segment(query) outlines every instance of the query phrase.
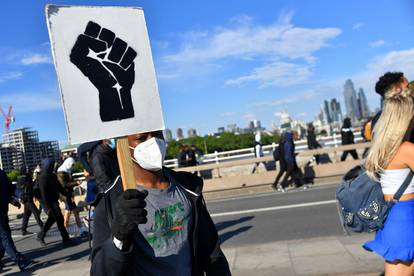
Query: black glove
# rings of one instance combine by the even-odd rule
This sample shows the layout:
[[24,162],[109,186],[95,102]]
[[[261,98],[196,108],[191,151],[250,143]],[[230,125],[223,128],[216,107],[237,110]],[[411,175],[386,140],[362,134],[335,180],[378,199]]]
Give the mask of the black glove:
[[121,194],[118,198],[118,200],[114,210],[114,219],[112,223],[111,229],[113,236],[117,239],[121,241],[130,242],[132,238],[138,229],[138,224],[145,224],[147,221],[147,212],[144,208],[146,204],[145,200],[144,200],[148,193],[147,191],[139,191],[135,189],[128,189]]

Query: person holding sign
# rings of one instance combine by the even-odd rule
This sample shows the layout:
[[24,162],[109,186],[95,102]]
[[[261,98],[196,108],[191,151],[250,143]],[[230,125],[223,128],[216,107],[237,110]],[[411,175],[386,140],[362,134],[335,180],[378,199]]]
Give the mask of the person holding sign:
[[156,131],[128,136],[131,157],[134,162],[133,170],[135,178],[136,189],[128,189],[122,192],[122,184],[119,176],[110,188],[105,192],[96,209],[92,255],[91,275],[189,275],[231,275],[228,263],[220,247],[218,236],[215,226],[206,208],[202,194],[203,183],[201,178],[186,172],[176,172],[162,166],[165,157],[166,145],[161,131]]

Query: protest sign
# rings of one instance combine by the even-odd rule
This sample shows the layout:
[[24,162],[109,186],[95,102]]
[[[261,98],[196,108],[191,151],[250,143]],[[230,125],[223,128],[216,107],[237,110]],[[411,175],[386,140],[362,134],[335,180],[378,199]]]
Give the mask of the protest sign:
[[46,14],[54,60],[57,72],[69,139],[69,143],[79,143],[107,138],[120,137],[131,134],[163,129],[164,125],[153,63],[143,10],[139,8],[115,7],[92,7],[47,5]]
[[119,7],[95,7],[46,5],[46,16],[54,61],[57,73],[69,140],[72,144],[111,138],[118,138],[117,147],[122,179],[134,187],[135,183],[126,135],[164,129],[164,124],[147,30],[143,10],[139,8]]

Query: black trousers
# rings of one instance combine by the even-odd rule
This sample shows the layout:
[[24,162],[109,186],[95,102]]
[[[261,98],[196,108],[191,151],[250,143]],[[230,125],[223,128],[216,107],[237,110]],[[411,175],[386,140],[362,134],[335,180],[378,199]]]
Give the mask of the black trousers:
[[56,222],[61,235],[63,240],[69,240],[69,235],[64,225],[64,220],[59,205],[59,204],[56,200],[56,202],[49,203],[49,208],[47,213],[48,217],[44,225],[43,230],[39,235],[39,238],[43,239],[46,235],[47,232],[55,222]]
[[43,223],[40,217],[40,213],[33,201],[30,201],[30,200],[24,203],[24,210],[22,222],[22,226],[21,228],[22,232],[25,232],[27,230],[28,224],[29,219],[32,214],[32,212],[34,216],[36,220],[36,221],[42,231],[43,227]]
[[296,164],[288,164],[284,166],[281,165],[281,168],[275,180],[273,186],[277,186],[278,183],[284,172],[285,174],[282,180],[281,185],[282,188],[286,188],[288,185],[288,178],[291,177],[294,182],[296,186],[300,186],[303,184],[303,180],[301,176],[302,175],[299,168],[298,168]]
[[349,151],[344,151],[341,157],[341,161],[345,161],[348,155],[348,154],[352,154],[350,155],[356,160],[358,159],[358,155],[356,151],[357,150],[347,150]]

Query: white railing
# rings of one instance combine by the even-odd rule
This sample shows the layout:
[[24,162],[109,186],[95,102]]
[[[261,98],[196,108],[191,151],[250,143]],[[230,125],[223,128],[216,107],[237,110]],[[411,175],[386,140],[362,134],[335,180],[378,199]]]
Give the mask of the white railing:
[[[227,161],[231,161],[243,159],[250,158],[254,156],[253,147],[229,151],[217,152],[206,154],[200,157],[198,161],[199,165],[204,164],[218,163]],[[322,147],[337,147],[341,145],[341,135],[334,134],[333,136],[322,137],[318,139],[318,141]],[[300,152],[308,149],[307,140],[303,139],[295,142],[295,148],[296,152]],[[277,146],[276,142],[269,145],[265,145],[262,147],[264,155],[268,155],[272,154],[272,153]],[[164,166],[171,168],[178,168],[178,162],[176,158],[175,159],[164,160]],[[363,142],[363,137],[362,139],[361,134],[359,131],[354,133],[355,141],[356,143]]]

